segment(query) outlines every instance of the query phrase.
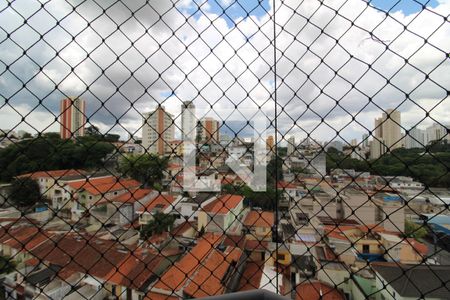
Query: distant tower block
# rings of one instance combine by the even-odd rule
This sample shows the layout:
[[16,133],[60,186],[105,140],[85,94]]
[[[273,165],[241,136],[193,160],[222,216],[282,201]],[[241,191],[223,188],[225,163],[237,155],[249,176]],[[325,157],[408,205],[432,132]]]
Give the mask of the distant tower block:
[[79,137],[84,135],[85,131],[86,117],[85,109],[86,109],[85,101],[79,98],[71,97],[61,100],[60,105],[60,135],[62,139],[67,139]]

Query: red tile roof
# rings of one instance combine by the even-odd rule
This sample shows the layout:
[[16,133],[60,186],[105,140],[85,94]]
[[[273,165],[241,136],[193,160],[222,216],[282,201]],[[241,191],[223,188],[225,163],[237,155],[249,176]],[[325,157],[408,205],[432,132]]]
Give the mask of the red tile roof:
[[250,211],[244,221],[244,225],[248,227],[260,227],[271,228],[274,224],[274,214],[273,212],[263,211],[256,211],[252,210],[254,211]]
[[28,252],[35,257],[48,263],[54,264],[70,270],[91,275],[100,278],[106,279],[113,269],[126,259],[129,253],[128,249],[118,249],[116,241],[111,241],[101,240],[88,235],[82,235],[77,232],[72,234],[65,234],[53,239],[54,241],[49,240]]
[[104,177],[89,178],[68,182],[67,185],[69,186],[73,189],[75,190],[79,190],[89,185],[101,185],[109,183],[114,183],[119,181],[119,178],[114,176],[106,176]]
[[297,185],[291,182],[282,181],[278,181],[277,184],[277,188],[280,189],[296,189],[297,187]]
[[251,239],[245,241],[245,249],[251,251],[266,251],[269,249],[269,245],[267,241],[249,240]]
[[407,238],[407,243],[411,245],[417,253],[423,256],[427,255],[428,251],[428,249],[427,245],[423,244],[424,243],[419,242],[413,238]]
[[184,222],[178,226],[172,229],[171,234],[173,236],[180,236],[182,235],[189,230],[193,228],[196,230],[197,230],[196,223],[187,221]]
[[326,283],[318,281],[309,281],[296,286],[296,300],[345,300],[345,296],[338,290],[332,287]]
[[217,234],[207,233],[200,239],[198,241],[197,245],[182,258],[164,273],[159,280],[155,283],[154,288],[169,291],[176,291],[181,289],[189,278],[191,278],[194,273],[201,265],[200,263],[209,255],[213,248],[219,243],[223,236]]
[[84,175],[87,173],[83,170],[70,169],[66,169],[64,170],[58,170],[44,171],[40,171],[23,174],[16,177],[23,178],[29,178],[36,179],[44,177],[45,178],[50,178],[59,179],[65,176]]
[[24,262],[26,266],[35,266],[39,265],[40,261],[36,258],[32,257],[34,258],[31,258],[27,260]]
[[189,283],[184,289],[183,292],[193,298],[200,298],[215,295],[219,295],[225,293],[225,285],[227,283],[222,281],[227,274],[230,266],[236,266],[235,273],[237,270],[237,264],[242,254],[242,249],[232,247],[228,247],[224,253],[216,249],[212,249],[212,251],[206,259],[202,261],[201,265],[194,276]]
[[257,289],[259,288],[263,272],[264,266],[264,261],[249,261],[246,266],[240,280],[238,291],[245,291]]
[[21,251],[29,251],[33,249],[44,242],[50,239],[53,235],[47,232],[39,231],[39,228],[35,226],[18,226],[6,229],[5,228],[0,236],[0,243]]
[[164,257],[159,255],[155,255],[148,252],[147,253],[137,250],[127,256],[128,257],[117,266],[117,269],[113,269],[105,278],[108,282],[133,289],[141,289],[151,276],[156,275],[154,271],[164,259]]
[[69,181],[68,185],[75,190],[85,190],[89,193],[93,195],[97,195],[104,194],[110,192],[122,190],[131,190],[140,186],[141,186],[141,183],[133,179],[120,179],[116,177],[110,176],[109,177],[93,179],[70,182]]
[[244,197],[239,195],[225,194],[203,207],[203,210],[208,213],[215,214],[226,214],[235,208],[243,201]]
[[145,206],[141,207],[137,210],[137,213],[142,213],[147,212],[151,213],[157,207],[163,210],[170,206],[174,201],[175,199],[173,195],[165,194],[160,194],[155,198],[149,201]]

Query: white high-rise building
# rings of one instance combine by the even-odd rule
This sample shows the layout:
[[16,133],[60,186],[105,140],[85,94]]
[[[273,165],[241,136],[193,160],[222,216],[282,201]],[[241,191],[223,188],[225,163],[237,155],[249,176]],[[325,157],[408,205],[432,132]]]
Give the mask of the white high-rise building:
[[408,132],[405,136],[405,148],[407,149],[418,148],[422,148],[426,145],[425,132],[425,131],[420,129],[416,127],[415,127],[408,131]]
[[193,101],[184,101],[182,105],[181,106],[181,135],[183,140],[189,140],[193,142],[195,142],[197,133],[197,128],[196,109],[194,104]]
[[290,136],[288,140],[287,149],[287,155],[288,157],[293,155],[294,151],[295,151],[296,147],[295,137],[294,136]]
[[426,143],[428,144],[434,141],[441,140],[445,139],[450,141],[450,136],[447,132],[447,128],[437,123],[434,123],[434,124],[426,129]]
[[402,147],[403,139],[401,131],[401,114],[398,110],[389,109],[384,113],[383,113],[381,118],[375,119],[374,139],[372,141],[370,158],[375,159],[387,152],[389,152],[398,148]]
[[145,150],[149,153],[163,155],[172,151],[169,144],[174,138],[174,125],[173,116],[169,113],[165,111],[164,107],[160,106],[153,111],[148,113],[144,113],[143,125],[142,132],[142,144]]
[[362,139],[362,147],[367,148],[369,147],[369,135],[367,134],[363,134]]

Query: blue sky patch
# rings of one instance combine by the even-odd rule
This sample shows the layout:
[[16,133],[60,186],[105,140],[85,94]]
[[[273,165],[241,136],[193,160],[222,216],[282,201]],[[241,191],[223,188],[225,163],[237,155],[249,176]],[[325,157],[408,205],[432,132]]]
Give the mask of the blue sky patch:
[[408,15],[422,11],[422,5],[427,5],[425,6],[434,8],[439,4],[437,0],[397,0],[371,0],[370,3],[371,5],[384,11],[388,11],[392,12],[403,11],[404,15]]
[[[266,15],[270,7],[269,0],[237,0],[207,0],[206,2],[209,6],[211,12],[220,15],[226,21],[229,26],[234,26],[234,20],[241,18],[245,18],[249,16],[253,16],[260,17]],[[202,14],[201,10],[204,10],[204,6],[201,6],[200,9],[195,5],[186,11],[191,14],[196,18],[200,17]],[[201,1],[194,1],[198,4]]]

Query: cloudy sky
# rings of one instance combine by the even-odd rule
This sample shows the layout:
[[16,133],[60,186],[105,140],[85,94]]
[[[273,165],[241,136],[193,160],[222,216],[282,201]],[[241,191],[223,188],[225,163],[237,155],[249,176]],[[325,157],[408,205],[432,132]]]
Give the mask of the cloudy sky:
[[[357,138],[373,129],[374,121],[385,109],[396,108],[402,112],[402,125],[407,129],[413,126],[424,128],[435,122],[450,124],[450,59],[450,0],[411,1],[383,0],[370,1],[356,0],[295,0],[273,1],[196,0],[106,1],[55,1],[17,0],[0,2],[0,129],[24,129],[33,133],[44,130],[58,131],[59,101],[66,96],[79,96],[87,101],[89,122],[105,132],[119,133],[125,137],[127,131],[140,135],[142,114],[161,104],[175,116],[179,125],[181,101],[194,100],[199,117],[206,115],[222,120],[237,120],[266,117],[269,124],[275,117],[274,91],[276,91],[279,137],[294,135],[300,138],[309,134],[320,141]],[[274,28],[272,16],[275,12],[276,28],[276,78],[274,71]]]

